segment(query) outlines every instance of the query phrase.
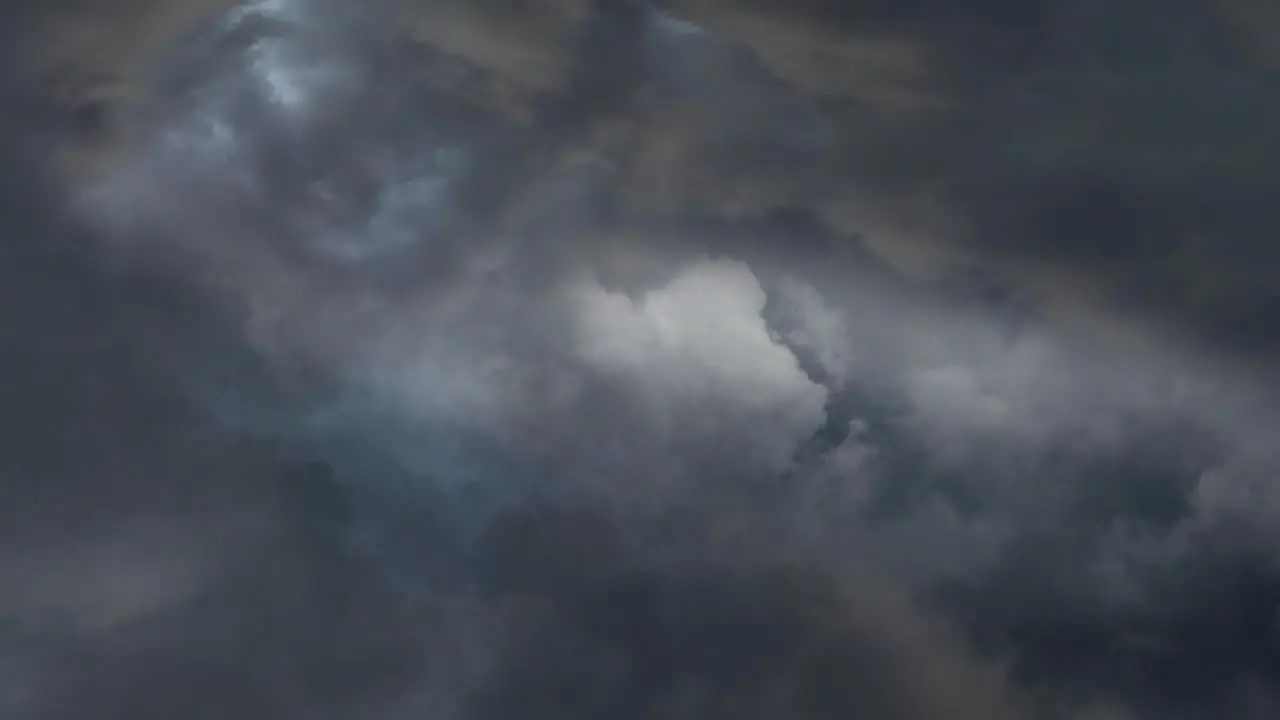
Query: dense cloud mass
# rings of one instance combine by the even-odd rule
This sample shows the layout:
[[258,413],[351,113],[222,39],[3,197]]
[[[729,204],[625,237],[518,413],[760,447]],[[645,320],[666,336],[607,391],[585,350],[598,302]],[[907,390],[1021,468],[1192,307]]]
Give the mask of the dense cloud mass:
[[253,0],[59,0],[8,9],[0,26],[0,232],[0,360],[5,386],[0,478],[0,714],[20,720],[177,718],[870,718],[888,720],[1260,720],[1280,713],[1280,418],[1277,188],[1280,184],[1280,15],[1259,0],[875,2],[680,0]]

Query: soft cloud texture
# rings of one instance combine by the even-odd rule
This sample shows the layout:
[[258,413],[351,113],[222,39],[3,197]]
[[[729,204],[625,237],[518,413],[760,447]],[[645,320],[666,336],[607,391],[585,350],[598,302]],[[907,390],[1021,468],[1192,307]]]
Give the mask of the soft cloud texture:
[[580,338],[577,352],[589,365],[623,383],[639,405],[660,418],[666,432],[692,443],[719,443],[727,435],[744,444],[740,460],[765,472],[782,472],[791,462],[792,451],[822,425],[826,390],[806,377],[790,349],[772,340],[762,315],[767,296],[748,268],[739,263],[709,261],[682,269],[665,287],[648,292],[639,301],[589,285],[575,294]]
[[[1261,717],[1280,689],[1272,631],[1276,606],[1274,380],[1263,371],[1271,299],[1247,266],[1270,267],[1269,254],[1241,254],[1271,217],[1251,203],[1267,180],[1269,77],[1227,62],[1215,4],[1177,3],[1158,17],[1113,18],[1101,3],[874,4],[670,2],[377,2],[359,8],[325,0],[280,1],[145,11],[124,50],[59,53],[16,44],[3,89],[24,107],[71,119],[95,94],[46,93],[38,60],[100,70],[125,88],[94,131],[16,114],[5,121],[6,160],[24,180],[0,187],[16,241],[6,255],[6,359],[22,382],[4,476],[15,519],[2,547],[0,651],[15,669],[0,701],[16,717],[528,717],[1241,718]],[[32,36],[87,31],[29,10]]]

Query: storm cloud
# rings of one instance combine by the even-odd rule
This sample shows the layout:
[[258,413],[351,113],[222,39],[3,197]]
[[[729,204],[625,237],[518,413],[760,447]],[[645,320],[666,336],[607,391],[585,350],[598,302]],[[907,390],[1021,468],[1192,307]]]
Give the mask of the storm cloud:
[[59,2],[17,11],[5,27],[3,148],[5,446],[0,453],[0,708],[15,718],[504,718],[508,717],[1239,718],[1271,717],[1280,699],[1277,455],[1273,267],[1277,81],[1267,11],[1252,2],[752,2],[265,0],[250,3],[139,1],[110,4]]

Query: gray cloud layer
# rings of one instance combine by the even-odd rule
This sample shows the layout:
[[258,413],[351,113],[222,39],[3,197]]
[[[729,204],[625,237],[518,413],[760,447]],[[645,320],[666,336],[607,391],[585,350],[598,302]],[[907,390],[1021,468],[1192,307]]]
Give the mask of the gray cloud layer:
[[1267,189],[1275,148],[1264,37],[1248,3],[1178,3],[1129,17],[1100,3],[859,3],[379,2],[358,8],[326,0],[266,0],[234,7],[140,1],[133,20],[30,11],[20,28],[51,42],[12,43],[4,90],[23,111],[6,119],[8,278],[4,362],[22,390],[7,421],[0,650],[9,671],[0,698],[14,717],[504,717],[1263,718],[1277,698],[1275,524],[1275,383],[1257,368],[1271,358]]

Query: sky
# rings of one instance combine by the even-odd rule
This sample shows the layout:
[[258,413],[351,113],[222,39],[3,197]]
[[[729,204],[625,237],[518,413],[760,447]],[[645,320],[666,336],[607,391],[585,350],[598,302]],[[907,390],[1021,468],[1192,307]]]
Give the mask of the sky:
[[1271,197],[1280,181],[1280,16],[1263,0],[1052,1],[494,0],[53,0],[6,9],[0,28],[0,573],[0,712],[16,720],[661,718],[945,720],[1262,720],[1280,713],[1280,332],[1280,212]]

